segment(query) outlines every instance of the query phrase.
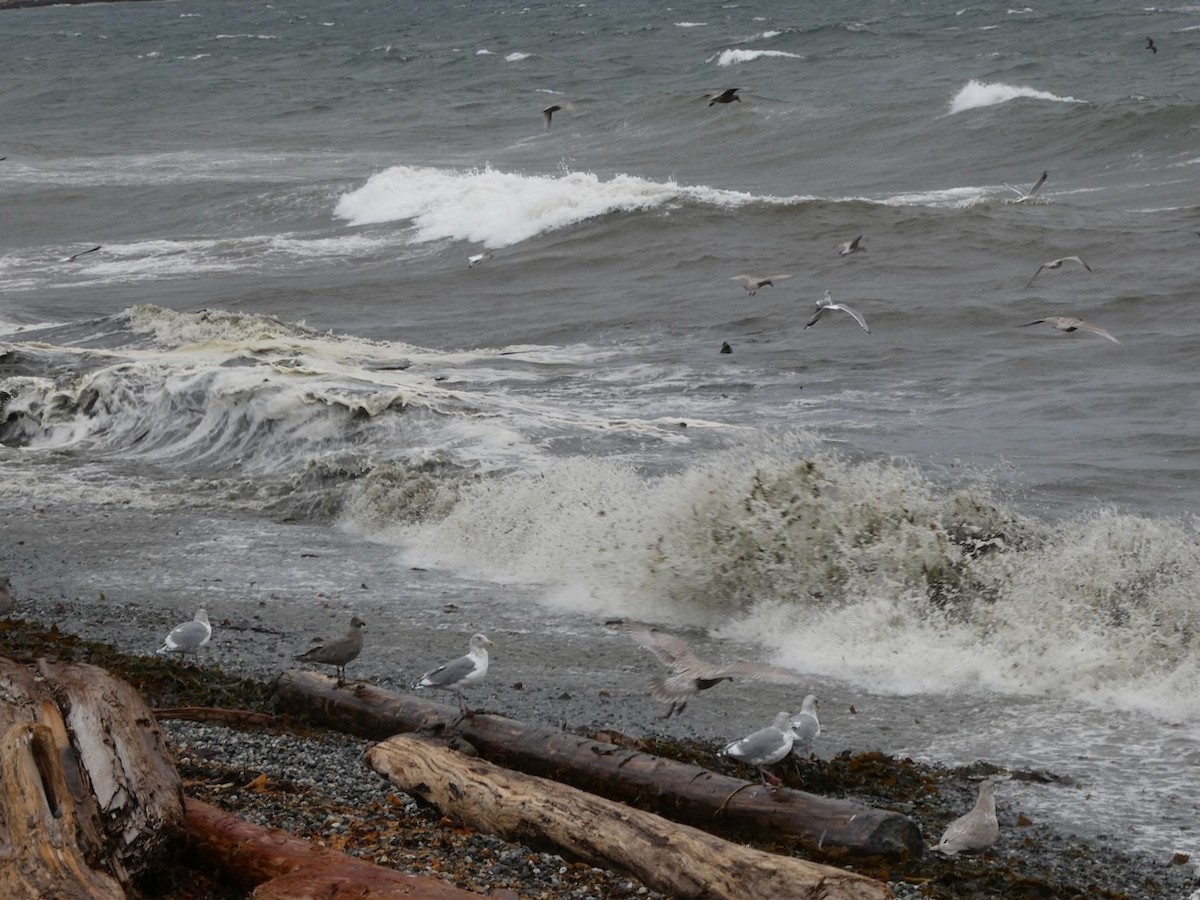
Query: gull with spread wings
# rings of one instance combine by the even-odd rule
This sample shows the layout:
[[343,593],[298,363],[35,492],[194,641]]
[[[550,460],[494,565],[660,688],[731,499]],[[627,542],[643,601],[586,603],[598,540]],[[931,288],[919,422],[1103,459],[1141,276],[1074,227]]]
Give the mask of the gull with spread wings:
[[669,674],[653,677],[648,685],[649,692],[657,700],[671,705],[664,718],[683,713],[689,700],[698,694],[736,676],[754,680],[786,684],[797,684],[801,679],[799,674],[791,670],[754,661],[737,660],[725,663],[711,663],[697,658],[683,639],[644,624],[624,621],[621,629],[633,640],[652,651],[669,670]]
[[1044,171],[1039,179],[1032,187],[1025,191],[1006,183],[1004,186],[1017,195],[1017,199],[1009,202],[1016,203],[1020,203],[1028,200],[1035,196],[1043,186],[1047,179],[1048,175],[1048,171]]
[[1121,342],[1102,327],[1075,317],[1057,316],[1049,316],[1023,325],[1018,327],[1027,327],[1039,324],[1049,324],[1057,330],[1069,333],[1078,330],[1097,335],[1115,343]]
[[870,334],[870,329],[861,313],[854,309],[843,304],[837,303],[832,300],[831,291],[826,290],[823,299],[816,301],[816,312],[805,325],[805,329],[812,326],[828,311],[842,311],[853,317],[863,330]]
[[781,280],[792,277],[790,274],[776,274],[763,277],[746,274],[742,274],[730,277],[730,280],[739,281],[750,296],[754,296],[758,289],[767,286],[773,286],[775,280]]
[[1092,271],[1089,265],[1080,257],[1076,255],[1072,255],[1052,260],[1041,265],[1027,283],[1027,287],[1030,286],[1040,273],[1044,270],[1053,270],[1061,268],[1065,262],[1072,261],[1076,262],[1083,266],[1088,272]]

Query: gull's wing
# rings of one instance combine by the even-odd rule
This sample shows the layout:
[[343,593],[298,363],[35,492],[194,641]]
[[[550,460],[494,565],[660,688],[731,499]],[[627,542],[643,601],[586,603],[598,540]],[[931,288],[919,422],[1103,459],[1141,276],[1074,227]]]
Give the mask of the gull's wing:
[[806,324],[805,327],[807,329],[816,323],[830,307],[824,306],[819,306],[814,314]]
[[868,333],[871,333],[864,318],[859,312],[852,308],[843,304],[837,304],[829,308],[838,309],[847,313],[853,317],[860,326]]
[[1081,257],[1077,256],[1069,256],[1064,258],[1060,261],[1075,261],[1082,265],[1086,270],[1090,272],[1092,271],[1090,267]]
[[730,280],[738,281],[748,290],[754,289],[758,287],[763,279],[753,275],[743,274],[732,276]]
[[752,661],[738,660],[694,670],[691,674],[701,678],[716,678],[732,676],[746,677],[753,680],[784,684],[795,684],[802,680],[799,673],[785,668]]
[[1031,285],[1036,278],[1040,273],[1040,272],[1046,268],[1048,264],[1041,264],[1037,270],[1027,283],[1027,287]]
[[1105,329],[1091,323],[1084,321],[1079,321],[1076,327],[1079,330],[1085,331],[1102,337],[1117,344],[1121,342]]
[[1031,197],[1041,189],[1048,177],[1048,171],[1044,171],[1038,180],[1029,190],[1026,195],[1027,197]]
[[473,672],[476,667],[476,660],[469,655],[465,655],[432,670],[424,675],[418,682],[419,685],[427,687],[451,687]]
[[722,750],[723,754],[754,765],[776,762],[784,757],[791,748],[793,740],[790,732],[784,733],[772,726],[762,729],[729,744]]
[[193,652],[208,641],[211,635],[211,628],[202,622],[196,621],[190,621],[176,626],[170,631],[165,640],[163,649],[170,652]]
[[663,664],[675,670],[691,672],[701,669],[709,668],[709,664],[703,662],[696,657],[683,639],[643,624],[627,621],[622,624],[623,632],[639,644],[651,650]]

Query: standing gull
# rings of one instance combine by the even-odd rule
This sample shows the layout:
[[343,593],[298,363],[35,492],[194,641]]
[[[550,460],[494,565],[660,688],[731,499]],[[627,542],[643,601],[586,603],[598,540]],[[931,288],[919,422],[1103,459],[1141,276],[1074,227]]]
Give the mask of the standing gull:
[[12,595],[10,579],[7,575],[0,578],[0,616],[8,616],[15,607],[15,603]]
[[1089,265],[1077,255],[1073,255],[1052,260],[1041,265],[1027,283],[1027,287],[1031,285],[1041,271],[1047,269],[1052,270],[1061,268],[1064,263],[1068,261],[1073,261],[1078,263],[1084,267],[1088,272],[1092,271]]
[[860,235],[851,240],[839,245],[838,250],[839,256],[846,256],[858,252],[865,252],[866,248],[861,245],[862,235]]
[[973,809],[950,824],[935,848],[940,852],[952,855],[965,851],[976,851],[985,849],[995,843],[999,838],[999,827],[995,810],[994,785],[991,779],[984,779],[980,785],[977,800]]
[[778,274],[761,277],[753,275],[743,274],[732,276],[730,280],[739,281],[750,296],[754,296],[758,289],[767,286],[773,286],[775,280],[781,280],[793,277],[789,274]]
[[870,330],[863,316],[857,311],[843,304],[835,303],[832,299],[830,290],[826,290],[823,299],[816,301],[817,311],[805,325],[806,329],[812,326],[829,310],[842,311],[852,316],[859,325],[869,334]]
[[1100,336],[1112,342],[1120,344],[1119,340],[1106,330],[1096,325],[1074,317],[1052,316],[1030,322],[1018,327],[1026,327],[1044,323],[1049,324],[1057,330],[1070,333],[1079,330]]
[[708,93],[704,95],[705,99],[710,99],[709,107],[717,103],[726,104],[733,102],[741,102],[741,98],[736,94],[744,88],[738,87],[728,88],[716,93]]
[[343,636],[328,640],[324,640],[304,653],[295,657],[296,661],[312,662],[335,666],[339,686],[345,683],[344,673],[345,665],[359,656],[363,645],[363,630],[365,623],[355,615],[350,622],[350,628]]
[[766,771],[765,766],[773,764],[781,760],[791,751],[794,741],[790,713],[784,711],[777,714],[771,726],[759,730],[745,737],[727,744],[717,755],[729,757],[757,768],[764,784],[779,784],[780,779]]
[[1046,181],[1048,176],[1048,171],[1044,171],[1036,183],[1029,189],[1025,191],[1006,183],[1004,186],[1018,195],[1016,200],[1010,201],[1014,203],[1019,203],[1030,199],[1040,190]]
[[812,744],[821,733],[821,727],[817,716],[818,702],[815,695],[809,694],[803,700],[801,711],[791,717],[790,724],[795,744],[799,746],[806,756],[811,755]]
[[212,633],[212,629],[205,608],[200,608],[192,620],[175,626],[168,634],[162,647],[156,652],[159,654],[178,653],[181,660],[189,653],[197,655],[201,647],[208,643]]
[[651,650],[670,671],[666,676],[655,676],[648,684],[648,690],[655,699],[671,705],[663,719],[682,713],[691,698],[723,681],[739,676],[761,681],[792,684],[800,682],[799,674],[788,669],[751,661],[737,660],[721,664],[710,663],[697,658],[683,639],[643,624],[626,621],[622,623],[622,630],[637,643]]
[[466,716],[472,712],[466,705],[462,690],[483,679],[488,670],[489,658],[487,648],[495,643],[482,633],[477,633],[469,640],[469,650],[467,654],[428,671],[413,686],[413,690],[419,690],[430,687],[453,692],[458,699],[462,716]]

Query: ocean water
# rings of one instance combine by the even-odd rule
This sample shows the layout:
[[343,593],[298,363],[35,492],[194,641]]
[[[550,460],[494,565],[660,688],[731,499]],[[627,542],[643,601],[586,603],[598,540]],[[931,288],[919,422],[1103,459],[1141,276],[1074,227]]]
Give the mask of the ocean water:
[[[487,592],[495,622],[542,614],[578,633],[620,614],[695,629],[807,673],[822,690],[895,712],[881,749],[949,763],[985,760],[1070,774],[1079,791],[1002,787],[1000,798],[1086,835],[1103,831],[1161,858],[1181,849],[1200,859],[1200,597],[1197,259],[1200,6],[1070,1],[1044,8],[934,3],[775,4],[239,2],[183,0],[0,10],[0,496],[53,505],[100,529],[114,509],[234,518],[251,524],[217,548],[233,565],[254,541],[253,522],[289,521],[336,534],[348,564],[382,554],[419,569],[447,602]],[[157,560],[164,583],[188,584],[203,564],[187,554]],[[870,334],[839,312],[805,327],[825,291],[864,314]],[[1029,325],[1048,316],[1083,317],[1119,339]],[[787,274],[749,297],[734,276]],[[290,561],[257,560],[263,582],[286,579]],[[734,85],[741,101],[711,106],[705,95]],[[866,252],[840,258],[835,247],[861,233]],[[1040,271],[1043,262],[1075,254],[1088,263]],[[1047,171],[1046,186],[1025,203],[1017,193]]]

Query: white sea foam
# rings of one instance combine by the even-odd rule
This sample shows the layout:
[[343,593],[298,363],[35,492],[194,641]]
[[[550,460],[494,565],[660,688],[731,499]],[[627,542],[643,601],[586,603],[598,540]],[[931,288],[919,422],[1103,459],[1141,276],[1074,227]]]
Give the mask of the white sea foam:
[[525,52],[514,51],[507,54],[504,58],[506,62],[515,62],[524,60],[530,57],[532,54]]
[[415,241],[450,239],[471,241],[493,249],[506,247],[538,235],[611,213],[656,210],[694,202],[731,209],[753,203],[788,203],[788,198],[765,197],[705,187],[684,187],[672,181],[658,182],[621,174],[605,179],[590,173],[568,173],[556,176],[520,175],[489,168],[465,171],[399,165],[372,176],[364,185],[340,197],[334,214],[354,225],[411,220],[415,227]]
[[961,89],[950,102],[949,111],[952,114],[972,109],[996,105],[1016,99],[1031,99],[1070,103],[1084,102],[1069,96],[1064,97],[1029,87],[1011,85],[1004,83],[992,83],[980,82],[972,79]]
[[804,59],[801,55],[775,50],[727,49],[705,61],[710,62],[715,59],[718,65],[723,67],[750,62],[763,58],[779,58]]
[[706,26],[708,22],[698,22],[682,21],[674,23],[677,27],[685,28],[702,27]]

